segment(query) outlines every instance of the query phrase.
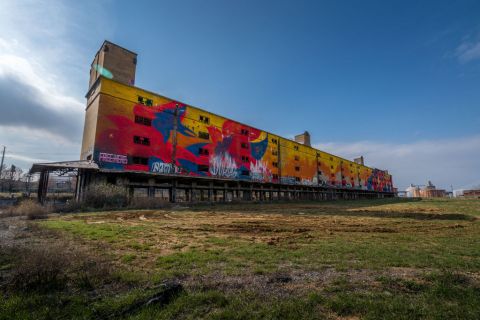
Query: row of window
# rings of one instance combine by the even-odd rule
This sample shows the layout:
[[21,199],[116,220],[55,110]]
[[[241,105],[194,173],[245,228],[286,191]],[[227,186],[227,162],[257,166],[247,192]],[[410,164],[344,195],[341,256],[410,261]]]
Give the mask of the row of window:
[[[135,123],[141,124],[147,126],[151,126],[152,119],[140,116],[135,116]],[[146,145],[150,145],[150,142],[148,138],[142,138],[136,136],[133,143]],[[202,139],[209,140],[210,136],[208,132],[204,132],[200,131],[197,136]],[[209,117],[200,116],[200,120],[208,124],[209,120]],[[248,135],[249,131],[241,128],[241,134]],[[248,149],[248,143],[241,143],[241,148]],[[272,155],[278,156],[278,150],[272,150]],[[277,139],[271,138],[272,143],[276,144],[278,143]],[[208,150],[205,150],[206,153],[199,152],[200,155],[208,155]],[[294,158],[295,161],[299,161],[300,157],[296,155]],[[330,167],[333,171],[334,167],[335,166],[331,165]],[[298,146],[295,146],[295,150],[298,150]],[[333,157],[330,157],[330,160],[333,161]],[[350,170],[350,173],[353,174],[353,170]],[[273,166],[278,168],[278,164]],[[321,164],[319,161],[318,163],[319,167]],[[350,166],[354,166],[351,163]],[[343,167],[341,170],[343,171]],[[343,161],[340,162],[343,163]],[[359,167],[356,168],[359,169]]]
[[[135,122],[142,125],[151,126],[151,119],[149,118],[139,116],[135,116]],[[138,96],[139,103],[149,106],[153,106],[153,100]],[[199,115],[199,121],[206,124],[210,124],[210,120],[208,116]],[[202,139],[209,140],[210,138],[209,133],[205,132],[199,132],[198,137]],[[241,129],[241,134],[247,136],[248,136],[249,132],[247,129]],[[278,144],[278,140],[276,138],[272,138],[271,141],[274,144]],[[248,149],[248,145],[243,142],[241,148]],[[278,155],[278,150],[273,150],[271,155]],[[293,150],[298,151],[299,150],[299,146],[295,145]],[[299,162],[299,156],[295,156],[295,160]],[[333,161],[333,157],[330,157],[330,161]],[[318,152],[316,156],[321,156]],[[351,162],[350,164],[351,168],[353,165]],[[343,161],[340,162],[343,164]],[[333,169],[333,166],[330,167]],[[359,169],[359,167],[356,168]]]
[[[133,164],[146,165],[148,165],[148,158],[135,156],[132,159]],[[196,169],[200,172],[208,172],[209,170],[209,166],[207,165],[198,165]],[[249,176],[250,174],[249,170],[242,170],[240,174],[243,176]],[[272,174],[272,178],[275,180],[278,180],[278,174]],[[295,177],[295,181],[300,181],[300,177]],[[242,157],[242,160],[247,161],[248,157]],[[296,172],[297,171],[301,170],[300,169],[299,167],[295,167]],[[335,174],[331,174],[331,178],[335,178]],[[340,179],[345,180],[345,176],[342,176]],[[359,179],[359,183],[361,184],[363,180]],[[318,174],[321,175],[321,173],[319,170]]]
[[[134,143],[143,145],[148,146],[150,145],[150,139],[146,137],[134,136],[133,139]],[[199,148],[199,155],[209,156],[209,150],[204,148]],[[243,162],[248,163],[250,160],[248,156],[241,156],[242,163]],[[278,162],[273,161],[272,164],[273,167],[278,168]],[[295,171],[300,171],[300,166],[295,166]],[[333,177],[336,175],[332,173],[331,176]],[[317,172],[321,175],[321,170]],[[346,177],[342,176],[342,180]],[[299,160],[296,157],[295,160]],[[330,167],[333,169],[333,166]]]

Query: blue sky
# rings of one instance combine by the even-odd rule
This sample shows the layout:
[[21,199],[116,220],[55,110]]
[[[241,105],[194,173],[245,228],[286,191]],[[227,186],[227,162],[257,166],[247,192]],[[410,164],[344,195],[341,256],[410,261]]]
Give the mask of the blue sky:
[[7,145],[9,163],[17,163],[26,168],[34,161],[78,159],[83,121],[84,95],[87,89],[89,66],[97,49],[105,38],[139,53],[136,85],[276,133],[290,137],[305,130],[310,131],[315,146],[348,158],[364,154],[369,165],[390,170],[398,187],[403,188],[410,183],[423,184],[429,179],[439,186],[451,189],[480,184],[480,1],[134,1],[0,1],[0,94],[2,113],[11,114],[0,121],[0,144]]

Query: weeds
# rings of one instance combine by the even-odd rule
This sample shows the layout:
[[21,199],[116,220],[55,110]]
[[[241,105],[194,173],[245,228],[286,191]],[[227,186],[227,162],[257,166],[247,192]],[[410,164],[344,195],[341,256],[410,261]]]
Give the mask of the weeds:
[[125,187],[107,183],[97,183],[89,186],[85,194],[84,203],[85,206],[93,208],[120,208],[126,206],[128,202],[128,196]]
[[27,199],[22,201],[17,205],[9,208],[5,210],[1,215],[5,217],[20,216],[25,216],[29,220],[44,219],[48,217],[49,209],[43,206],[34,200]]
[[[450,202],[428,202],[429,209],[420,210],[424,201],[390,201],[307,203],[197,207],[185,210],[123,211],[61,216],[34,223],[42,228],[54,229],[59,242],[69,239],[98,250],[103,259],[63,248],[40,253],[43,258],[28,263],[12,254],[0,255],[0,279],[11,279],[20,265],[42,265],[47,258],[62,260],[45,269],[57,270],[46,284],[24,280],[35,276],[17,278],[18,289],[12,288],[0,298],[0,319],[96,318],[121,317],[127,319],[299,319],[349,318],[354,319],[477,319],[480,312],[479,256],[480,226],[478,219],[464,219],[464,215],[477,215],[480,202],[454,202],[466,206],[456,215],[437,216],[457,212]],[[155,284],[174,278],[184,289],[165,303],[144,304],[156,293]],[[388,211],[372,209],[388,205]],[[111,258],[112,264],[101,262]],[[58,250],[58,257],[51,256]]]
[[69,250],[61,244],[52,244],[35,245],[28,247],[23,246],[19,247],[0,247],[0,253],[10,262],[8,265],[9,276],[6,285],[11,291],[29,292],[33,291],[42,292],[48,292],[62,290],[68,287],[84,289],[93,289],[94,287],[103,283],[111,278],[110,268],[107,263],[94,256],[75,250]]

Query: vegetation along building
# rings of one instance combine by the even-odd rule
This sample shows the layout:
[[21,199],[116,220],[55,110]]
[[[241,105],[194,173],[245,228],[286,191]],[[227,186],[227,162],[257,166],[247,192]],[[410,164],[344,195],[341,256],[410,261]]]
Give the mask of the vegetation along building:
[[[123,185],[129,189],[132,195],[166,198],[170,201],[210,201],[296,199],[325,199],[393,196],[392,177],[388,172],[364,166],[363,161],[350,161],[311,147],[308,131],[298,137],[293,141],[239,122],[134,86],[137,54],[105,40],[95,57],[91,68],[81,155],[81,161],[69,162],[66,166],[73,169],[78,164],[79,175],[77,197],[81,198],[84,190],[91,183],[102,181]],[[43,172],[44,179],[48,179],[47,171],[57,170],[62,163],[52,164],[35,164],[34,170]]]

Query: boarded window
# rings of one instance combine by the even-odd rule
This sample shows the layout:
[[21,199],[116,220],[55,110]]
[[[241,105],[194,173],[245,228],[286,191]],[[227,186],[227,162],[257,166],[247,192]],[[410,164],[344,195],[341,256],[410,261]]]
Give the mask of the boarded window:
[[201,172],[208,172],[209,170],[209,166],[207,165],[198,165],[198,171]]
[[153,101],[154,100],[150,99],[140,96],[138,96],[138,103],[148,106],[153,106]]
[[203,148],[199,148],[199,155],[204,155],[208,156],[209,154],[209,150]]
[[133,196],[136,197],[148,197],[148,188],[140,187],[136,187],[134,188],[133,189]]
[[133,164],[148,165],[148,158],[143,157],[139,157],[136,156],[132,157],[132,160]]
[[134,136],[133,139],[134,143],[137,144],[141,144],[147,146],[151,145],[150,144],[150,139],[146,137]]
[[151,121],[153,121],[149,118],[146,118],[141,116],[135,116],[135,123],[147,126],[151,126]]
[[209,140],[210,138],[209,133],[205,132],[199,132],[198,135],[198,137],[202,139]]
[[201,115],[199,117],[200,122],[207,124],[209,124],[209,117]]

